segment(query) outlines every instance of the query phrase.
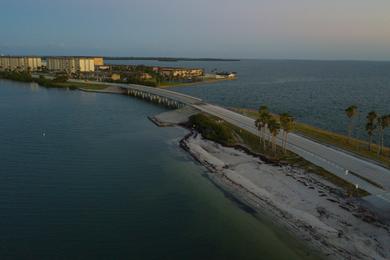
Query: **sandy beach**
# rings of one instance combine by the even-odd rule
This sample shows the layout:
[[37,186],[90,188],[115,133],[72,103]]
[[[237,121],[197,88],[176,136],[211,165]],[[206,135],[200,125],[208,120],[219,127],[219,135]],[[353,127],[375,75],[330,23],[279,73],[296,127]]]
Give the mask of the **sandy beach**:
[[301,240],[306,241],[309,246],[331,259],[390,259],[390,226],[382,221],[367,209],[359,198],[349,198],[343,190],[324,180],[318,176],[287,165],[279,165],[267,164],[260,159],[237,149],[224,147],[214,142],[203,139],[198,133],[192,133],[181,141],[181,146],[191,154],[194,158],[208,169],[210,179],[220,187],[229,192],[238,199],[252,208],[259,214],[267,214],[278,224],[282,226]]

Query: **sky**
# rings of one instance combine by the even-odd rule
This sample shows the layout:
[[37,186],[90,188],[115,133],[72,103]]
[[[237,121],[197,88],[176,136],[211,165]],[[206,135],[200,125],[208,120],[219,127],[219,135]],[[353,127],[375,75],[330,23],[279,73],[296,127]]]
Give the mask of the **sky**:
[[0,54],[69,55],[144,56],[191,57],[289,59],[340,59],[363,60],[390,60],[390,0],[195,0],[0,0]]

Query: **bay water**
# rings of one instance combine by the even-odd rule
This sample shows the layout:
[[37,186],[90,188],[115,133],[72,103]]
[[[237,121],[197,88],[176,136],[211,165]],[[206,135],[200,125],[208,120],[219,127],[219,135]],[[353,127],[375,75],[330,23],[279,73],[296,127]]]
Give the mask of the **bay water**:
[[181,128],[158,128],[148,120],[147,116],[163,112],[164,108],[122,95],[99,94],[57,89],[46,89],[34,84],[0,80],[0,259],[316,259],[315,255],[294,238],[272,223],[266,216],[254,215],[251,210],[237,202],[214,185],[205,176],[205,169],[179,147],[178,142],[188,132]]

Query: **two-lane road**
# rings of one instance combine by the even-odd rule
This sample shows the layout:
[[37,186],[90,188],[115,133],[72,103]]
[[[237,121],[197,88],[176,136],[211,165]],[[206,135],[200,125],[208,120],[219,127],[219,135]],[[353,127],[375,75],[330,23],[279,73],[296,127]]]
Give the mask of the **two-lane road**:
[[[376,163],[354,155],[342,150],[319,143],[291,132],[288,137],[287,149],[299,155],[312,163],[321,167],[349,182],[356,185],[361,188],[374,195],[374,200],[379,200],[386,203],[390,208],[390,170],[381,166]],[[177,101],[197,109],[201,111],[220,118],[236,126],[246,130],[256,135],[260,135],[254,124],[255,120],[217,105],[209,104],[198,98],[172,91],[164,89],[131,84],[122,84],[108,83],[90,82],[93,84],[98,84],[116,86],[128,90],[136,90]],[[280,145],[281,142],[281,136],[279,135],[277,140]],[[74,82],[80,82],[85,83],[85,81],[74,80]],[[382,189],[374,184],[378,184],[384,188]]]
[[[301,156],[307,160],[315,164],[352,183],[357,185],[372,194],[380,194],[386,191],[390,191],[390,170],[376,164],[335,148],[315,142],[302,136],[290,133],[288,139],[287,149]],[[256,135],[260,134],[255,127],[255,120],[219,106],[208,104],[195,104],[194,107],[202,111],[220,118],[232,124],[248,131]],[[385,189],[381,189],[363,179],[368,179],[380,185]],[[278,135],[278,142],[281,142],[281,135]],[[359,178],[358,176],[364,177]]]

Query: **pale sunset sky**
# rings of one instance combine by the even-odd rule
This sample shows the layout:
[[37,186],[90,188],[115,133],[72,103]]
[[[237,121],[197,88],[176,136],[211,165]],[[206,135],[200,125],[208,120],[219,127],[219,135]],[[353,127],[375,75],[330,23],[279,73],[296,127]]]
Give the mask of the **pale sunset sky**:
[[133,56],[169,56],[192,57],[300,59],[329,59],[390,60],[390,0],[211,0],[61,0],[0,0],[0,54],[69,55],[110,55]]

